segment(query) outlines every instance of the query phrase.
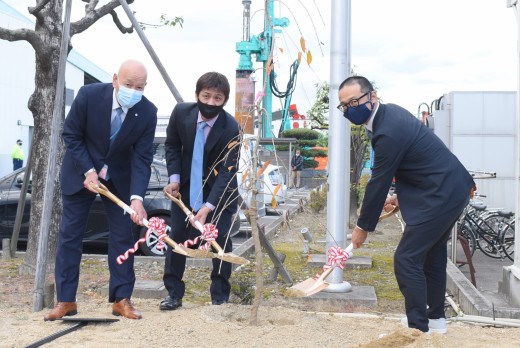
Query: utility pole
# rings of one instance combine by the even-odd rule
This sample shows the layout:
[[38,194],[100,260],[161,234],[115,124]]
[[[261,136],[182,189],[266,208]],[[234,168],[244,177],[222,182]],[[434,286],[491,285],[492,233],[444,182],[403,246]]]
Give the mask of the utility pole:
[[242,3],[244,7],[244,30],[243,41],[236,43],[236,52],[240,55],[238,68],[236,70],[236,108],[235,117],[246,133],[254,134],[254,128],[251,121],[250,116],[246,116],[246,110],[253,110],[255,89],[252,77],[254,70],[251,56],[255,53],[257,62],[263,62],[263,78],[264,88],[262,100],[262,108],[264,111],[258,116],[262,118],[260,136],[266,138],[272,138],[272,93],[270,87],[270,78],[269,73],[271,70],[269,66],[272,62],[271,55],[272,51],[273,39],[276,27],[286,27],[290,24],[288,18],[276,18],[274,15],[274,0],[268,0],[264,16],[264,31],[258,35],[250,36],[250,10],[251,0],[243,0]]
[[[520,237],[520,233],[518,228],[520,221],[520,158],[518,154],[520,153],[520,78],[519,78],[517,87],[516,118],[516,154],[515,158],[516,164],[516,180],[515,191],[516,195],[515,220],[515,237],[514,264],[508,267],[504,267],[511,275],[505,285],[506,291],[509,284],[509,294],[512,298],[512,302],[516,304],[520,303],[520,298],[518,295],[520,287],[520,244],[518,241]],[[516,76],[519,77],[520,65],[520,3],[516,0],[507,0],[507,7],[514,8],[517,25],[517,67]]]
[[[327,198],[327,230],[326,245],[328,250],[333,246],[339,246],[345,249],[345,228],[349,218],[350,150],[350,125],[337,109],[338,89],[341,82],[349,76],[351,69],[351,0],[331,0],[331,18],[330,79],[329,102],[329,175],[328,179],[329,187]],[[332,292],[347,292],[351,290],[349,282],[343,282],[343,271],[337,267],[328,278],[329,286],[325,291]]]

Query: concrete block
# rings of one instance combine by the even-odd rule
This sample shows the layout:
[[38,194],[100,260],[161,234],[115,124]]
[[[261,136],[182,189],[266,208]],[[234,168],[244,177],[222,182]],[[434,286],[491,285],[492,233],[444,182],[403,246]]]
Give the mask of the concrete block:
[[329,312],[351,312],[356,309],[365,308],[372,308],[377,306],[377,299],[374,288],[370,286],[352,286],[352,291],[344,293],[333,293],[322,291],[311,296],[299,298],[287,298],[288,302],[306,310]]
[[[168,294],[167,290],[166,290],[162,281],[146,280],[137,280],[135,284],[134,289],[132,296],[136,298],[151,299],[161,299],[167,296]],[[101,288],[100,291],[101,294],[108,297],[108,284],[107,284]]]

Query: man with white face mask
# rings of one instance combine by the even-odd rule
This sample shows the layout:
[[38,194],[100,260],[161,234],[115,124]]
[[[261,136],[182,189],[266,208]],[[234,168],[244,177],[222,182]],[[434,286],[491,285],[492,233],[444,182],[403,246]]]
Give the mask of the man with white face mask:
[[113,193],[129,205],[137,213],[129,217],[121,208],[102,195],[110,230],[109,237],[108,260],[110,274],[109,291],[109,302],[113,303],[112,314],[138,320],[142,317],[130,301],[135,281],[132,256],[121,265],[117,265],[116,258],[133,246],[132,221],[142,226],[142,220],[147,217],[142,201],[150,178],[151,171],[150,166],[153,159],[153,142],[157,119],[157,108],[143,94],[147,78],[147,71],[143,64],[134,60],[127,60],[121,66],[112,83],[96,83],[81,87],[66,118],[62,135],[66,149],[61,172],[61,185],[63,206],[55,268],[57,304],[43,319],[52,320],[77,313],[76,296],[82,250],[82,241],[90,208],[97,194],[89,185],[103,183]]

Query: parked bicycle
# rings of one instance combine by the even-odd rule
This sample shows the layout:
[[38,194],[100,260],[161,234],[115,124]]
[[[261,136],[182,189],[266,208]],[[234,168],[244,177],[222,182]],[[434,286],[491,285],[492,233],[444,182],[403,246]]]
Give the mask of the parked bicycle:
[[503,259],[506,257],[512,260],[514,251],[514,213],[497,209],[487,209],[486,205],[481,202],[470,202],[462,214],[458,222],[458,233],[467,240],[471,255],[473,255],[476,249],[480,249],[484,254],[492,258]]

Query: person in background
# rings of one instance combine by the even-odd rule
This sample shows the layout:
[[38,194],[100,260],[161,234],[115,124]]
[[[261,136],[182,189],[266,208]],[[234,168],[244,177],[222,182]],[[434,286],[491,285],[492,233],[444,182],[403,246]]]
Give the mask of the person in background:
[[[236,175],[240,148],[240,138],[239,127],[235,119],[223,109],[229,98],[230,88],[227,78],[218,72],[209,72],[202,75],[196,83],[195,94],[197,102],[177,104],[172,112],[166,132],[165,149],[169,183],[164,189],[176,198],[180,194],[185,205],[194,211],[196,219],[203,225],[207,222],[214,222],[218,230],[217,243],[227,252],[232,252],[232,240],[227,237],[231,228],[233,216],[238,210],[238,187]],[[163,280],[169,295],[160,302],[160,310],[175,310],[181,307],[185,291],[183,277],[187,257],[174,252],[169,247],[166,252],[165,269]],[[231,288],[229,280],[231,273],[231,264],[214,257],[210,290],[212,305],[220,305],[228,302]],[[186,222],[186,215],[176,204],[172,204],[172,223],[171,238],[178,244],[201,234],[197,229]]]
[[157,108],[143,94],[147,79],[147,70],[141,62],[132,59],[123,62],[117,74],[113,75],[112,83],[93,83],[80,88],[64,124],[62,135],[66,149],[61,171],[61,185],[63,205],[62,219],[59,231],[55,270],[57,305],[43,319],[48,321],[77,313],[76,294],[78,288],[83,237],[90,208],[98,192],[90,185],[99,186],[100,181],[115,195],[132,208],[137,213],[130,216],[108,198],[101,194],[109,226],[108,265],[110,273],[108,299],[112,306],[112,315],[141,320],[142,316],[130,301],[135,281],[133,253],[122,265],[117,264],[116,258],[134,245],[132,222],[141,225],[147,216],[143,203],[151,173],[151,165],[153,158],[153,142],[157,120]]
[[[343,81],[339,88],[339,109],[352,124],[363,125],[372,134],[371,143],[374,150],[374,165],[372,175],[367,185],[356,227],[352,230],[352,243],[355,249],[361,247],[370,232],[374,231],[383,208],[388,211],[391,206],[399,206],[406,227],[394,257],[394,268],[397,281],[405,300],[406,317],[402,321],[403,325],[425,332],[447,332],[444,310],[446,284],[447,244],[452,228],[462,212],[475,188],[472,177],[456,157],[435,134],[404,108],[394,104],[380,104],[377,94],[369,80],[361,76],[352,76]],[[397,194],[388,195],[394,176]]]
[[301,152],[300,149],[296,149],[295,154],[291,160],[291,174],[289,184],[289,188],[294,188],[299,189],[300,185],[301,172],[303,168],[303,156],[301,156]]
[[13,171],[15,171],[23,167],[24,155],[24,153],[21,147],[22,147],[23,143],[21,139],[18,139],[13,147],[11,152],[11,156],[13,161]]

